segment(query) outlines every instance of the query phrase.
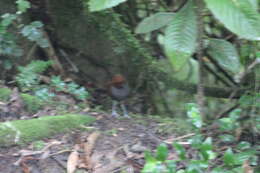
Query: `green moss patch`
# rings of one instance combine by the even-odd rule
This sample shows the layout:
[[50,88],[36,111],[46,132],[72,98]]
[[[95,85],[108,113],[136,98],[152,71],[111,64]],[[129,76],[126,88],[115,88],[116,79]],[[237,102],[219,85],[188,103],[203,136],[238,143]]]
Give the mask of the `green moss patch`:
[[92,117],[85,115],[69,114],[65,114],[67,115],[52,116],[40,117],[42,118],[27,120],[19,120],[8,122],[0,123],[0,147],[14,145],[16,144],[21,145],[37,140],[39,140],[45,137],[49,137],[58,133],[65,132],[73,128],[76,128],[83,124],[87,124],[92,123],[95,119]]
[[12,91],[10,89],[6,88],[0,88],[0,100],[5,101],[7,101],[8,100],[10,96]]

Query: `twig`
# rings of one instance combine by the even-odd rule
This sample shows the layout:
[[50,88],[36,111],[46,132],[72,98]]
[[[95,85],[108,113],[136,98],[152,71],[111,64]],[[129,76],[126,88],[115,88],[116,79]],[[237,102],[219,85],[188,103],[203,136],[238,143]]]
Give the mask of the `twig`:
[[246,75],[251,72],[253,68],[257,66],[259,63],[260,65],[260,59],[258,58],[256,59],[254,60],[256,61],[252,61],[254,62],[250,64],[245,71],[239,74],[237,79],[239,83],[242,83]]
[[72,150],[67,150],[69,149],[65,150],[62,150],[55,153],[49,155],[50,157],[61,154],[68,152],[72,152]]
[[64,74],[65,71],[64,70],[59,60],[58,56],[57,56],[54,48],[51,43],[51,41],[46,31],[42,30],[42,32],[45,38],[48,42],[49,46],[47,48],[43,48],[43,50],[44,50],[48,57],[49,58],[54,61],[54,64],[52,65],[54,69],[58,71],[59,73]]
[[30,60],[35,51],[37,47],[37,45],[35,42],[33,45],[26,56],[25,60],[27,61]]
[[[195,135],[195,133],[192,133],[188,134],[175,138],[165,141],[167,143],[172,143],[174,141],[180,140],[185,138],[190,137]],[[171,140],[171,141],[170,142],[170,140]]]
[[74,63],[73,63],[65,52],[66,51],[64,51],[61,49],[59,49],[59,50],[62,55],[63,57],[64,55],[64,57],[68,62],[71,66],[73,70],[73,72],[74,72],[78,73],[79,71],[79,70]]

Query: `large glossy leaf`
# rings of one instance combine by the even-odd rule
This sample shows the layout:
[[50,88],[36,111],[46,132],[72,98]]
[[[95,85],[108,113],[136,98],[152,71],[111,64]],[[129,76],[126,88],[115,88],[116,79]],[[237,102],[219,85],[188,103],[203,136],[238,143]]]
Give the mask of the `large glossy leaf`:
[[240,69],[241,65],[239,60],[239,56],[235,48],[232,44],[227,41],[219,39],[210,39],[209,42],[208,53],[224,68],[234,73],[236,73],[240,71]]
[[258,8],[258,0],[249,0],[249,2],[251,3],[252,9],[253,7],[256,11]]
[[187,63],[185,63],[183,67],[177,72],[176,72],[172,75],[177,79],[188,82],[196,84],[198,83],[198,68],[199,70],[198,62],[196,60],[190,59],[189,59]]
[[224,24],[226,28],[233,32],[242,38],[248,39],[251,40],[260,40],[260,16],[256,9],[257,8],[252,6],[256,3],[252,0],[205,0],[206,3],[209,9],[213,12],[214,16]]
[[99,11],[109,8],[116,6],[121,3],[127,1],[125,0],[91,0],[88,2],[90,11],[94,12],[95,11]]
[[167,27],[165,31],[165,41],[164,43],[166,55],[167,55],[173,65],[173,66],[176,71],[180,70],[187,61],[192,53],[195,51],[196,47],[197,31],[196,14],[194,8],[193,2],[189,1],[179,12],[177,12],[174,18],[171,22]]
[[165,26],[165,25],[169,24],[170,21],[172,21],[175,14],[176,13],[160,12],[146,18],[139,23],[135,31],[137,33],[145,33],[153,31]]

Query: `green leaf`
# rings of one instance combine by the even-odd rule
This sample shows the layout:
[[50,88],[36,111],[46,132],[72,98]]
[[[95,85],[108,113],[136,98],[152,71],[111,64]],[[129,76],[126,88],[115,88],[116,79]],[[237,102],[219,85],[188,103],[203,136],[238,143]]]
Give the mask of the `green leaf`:
[[160,161],[165,161],[167,159],[168,153],[168,149],[166,144],[162,144],[157,147],[156,159]]
[[214,168],[211,172],[212,173],[227,173],[225,172],[227,171],[220,167],[216,167],[218,168]]
[[4,19],[1,21],[1,25],[2,27],[6,27],[10,25],[17,17],[17,15],[13,14],[11,14],[7,13],[3,15],[0,17]]
[[203,172],[203,170],[209,167],[209,165],[206,161],[202,160],[191,160],[191,161],[188,166],[187,171],[191,173],[198,173]]
[[201,148],[200,149],[204,151],[212,150],[213,148],[212,143],[212,139],[213,138],[210,137],[206,138],[206,140],[201,144]]
[[226,142],[234,142],[236,140],[234,136],[232,135],[226,134],[224,135],[220,135],[219,137],[221,141]]
[[208,7],[212,12],[216,18],[222,22],[225,26],[227,28],[231,31],[243,38],[251,40],[260,40],[260,16],[256,9],[252,7],[253,1],[245,0],[205,0],[206,3]]
[[198,129],[202,127],[203,125],[203,120],[197,105],[192,104],[188,104],[188,108],[187,115],[189,118],[189,120],[196,129]]
[[121,3],[127,1],[125,0],[90,0],[88,3],[90,11],[92,12],[97,11],[99,11],[109,8],[116,6]]
[[166,54],[170,60],[175,70],[177,71],[181,69],[190,57],[190,55],[194,52],[196,48],[197,30],[197,25],[196,21],[197,17],[194,8],[193,2],[189,1],[180,11],[176,13],[174,18],[171,22],[167,27],[165,31],[165,36],[164,45]]
[[140,172],[145,173],[153,173],[157,170],[157,166],[159,163],[152,155],[150,152],[145,152],[145,156],[146,164],[144,166],[143,170]]
[[176,172],[176,166],[177,168],[176,163],[176,162],[172,160],[166,160],[167,170],[168,168],[169,173],[173,173]]
[[234,73],[238,73],[240,70],[241,65],[239,60],[239,56],[235,48],[232,44],[227,41],[219,39],[211,39],[209,40],[208,51],[209,55],[213,57],[222,67]]
[[185,157],[186,152],[184,148],[181,144],[175,143],[173,145],[176,150],[178,155],[181,160],[185,160],[186,159],[186,155]]
[[17,0],[16,2],[18,10],[23,13],[24,11],[25,13],[27,9],[31,7],[30,2],[29,2],[26,0]]
[[249,0],[249,3],[251,3],[252,8],[256,10],[257,12],[258,8],[258,0]]
[[254,156],[256,153],[256,151],[254,150],[250,150],[252,151],[242,152],[235,155],[236,157],[235,158],[235,162],[237,165],[241,165],[247,160],[249,160],[249,158]]
[[224,160],[225,165],[230,166],[236,165],[235,164],[235,157],[236,157],[231,148],[229,148],[225,153],[223,157],[223,162]]
[[165,25],[169,24],[170,21],[174,20],[175,13],[165,12],[160,12],[155,14],[154,14],[146,18],[139,23],[135,31],[137,33],[147,33],[158,29],[165,26]]
[[243,141],[241,142],[237,145],[237,149],[242,150],[248,149],[252,146],[251,145],[249,142]]
[[199,70],[198,61],[197,61],[193,59],[189,59],[187,63],[185,64],[184,65],[178,72],[176,72],[173,74],[174,78],[184,81],[196,84],[198,83],[198,72]]

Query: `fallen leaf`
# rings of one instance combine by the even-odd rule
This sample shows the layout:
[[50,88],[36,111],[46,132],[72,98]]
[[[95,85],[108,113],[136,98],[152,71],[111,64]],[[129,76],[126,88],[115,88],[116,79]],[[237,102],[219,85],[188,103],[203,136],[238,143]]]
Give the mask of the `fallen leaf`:
[[95,143],[96,143],[96,141],[98,138],[100,134],[99,132],[94,132],[87,138],[87,142],[85,143],[84,144],[85,160],[85,164],[88,169],[91,170],[94,168],[94,164],[91,159],[91,157]]
[[79,147],[80,146],[76,145],[75,144],[74,149],[71,153],[68,158],[67,165],[67,173],[74,173],[77,167],[79,158],[79,154],[78,151]]
[[22,164],[21,162],[21,168],[22,166],[23,173],[30,173],[30,169],[27,164],[23,162]]
[[244,161],[242,168],[243,166],[243,173],[254,173],[254,171],[252,167],[250,165],[248,160]]

